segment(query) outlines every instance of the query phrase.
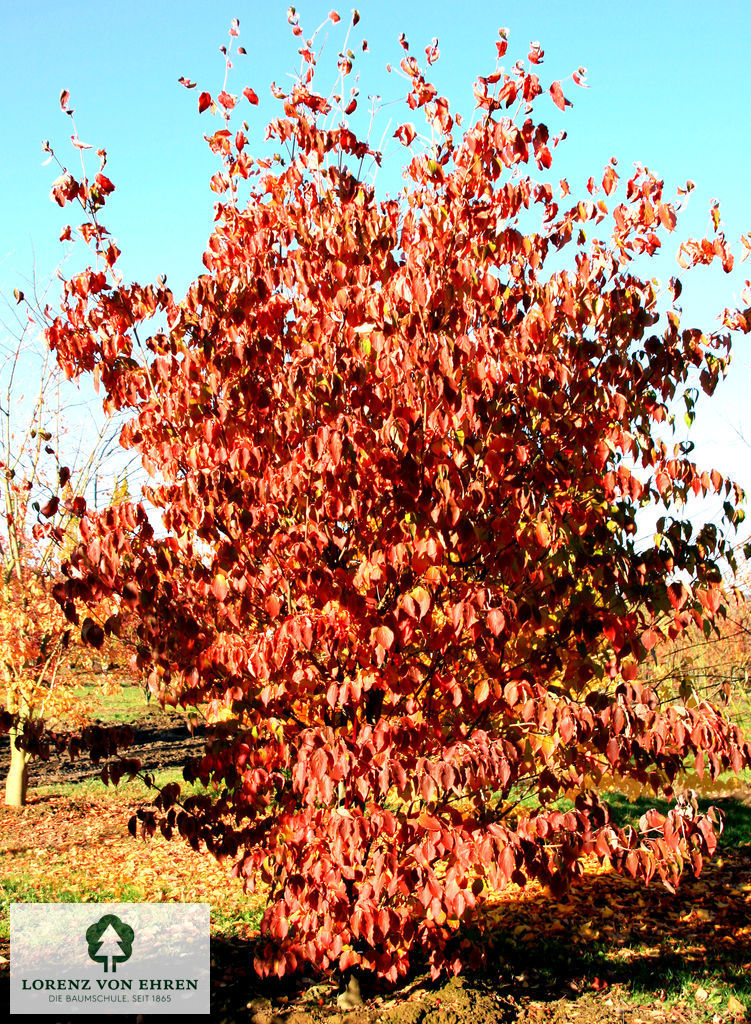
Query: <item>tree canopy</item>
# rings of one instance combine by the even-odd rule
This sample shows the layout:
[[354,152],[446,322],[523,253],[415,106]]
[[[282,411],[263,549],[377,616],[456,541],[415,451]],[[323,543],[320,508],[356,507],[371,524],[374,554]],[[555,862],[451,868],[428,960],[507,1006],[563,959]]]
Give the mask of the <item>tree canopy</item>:
[[[226,709],[184,777],[210,787],[199,796],[168,785],[138,818],[144,832],[176,833],[236,862],[240,875],[271,887],[256,967],[281,974],[307,964],[371,970],[394,981],[420,953],[435,972],[458,969],[480,954],[460,924],[482,925],[482,904],[492,889],[533,877],[561,891],[590,854],[635,877],[675,885],[684,867],[697,873],[716,845],[715,822],[683,798],[666,817],[652,810],[636,830],[616,828],[598,794],[619,778],[672,797],[687,762],[714,775],[751,764],[751,750],[721,705],[673,701],[639,679],[639,666],[662,636],[674,637],[691,622],[710,629],[726,603],[720,565],[734,557],[722,526],[692,524],[684,512],[690,496],[714,491],[725,496],[726,526],[738,520],[739,488],[664,439],[671,412],[683,400],[690,416],[698,388],[710,394],[725,371],[732,332],[750,330],[743,310],[725,310],[713,334],[682,323],[677,278],[664,287],[633,269],[676,231],[679,201],[644,167],[624,181],[611,161],[579,199],[551,172],[556,141],[536,113],[542,102],[568,105],[561,82],[541,83],[541,49],[504,71],[506,33],[496,39],[497,67],[475,83],[476,113],[465,126],[428,79],[437,44],[420,64],[402,37],[407,117],[425,118],[422,132],[407,120],[394,131],[406,157],[403,192],[381,198],[363,170],[383,155],[349,126],[359,99],[350,85],[354,55],[343,46],[333,95],[317,91],[317,55],[291,12],[304,67],[289,91],[273,90],[283,109],[266,133],[279,152],[253,156],[236,112],[257,93],[200,93],[199,106],[220,119],[207,140],[222,164],[210,183],[219,198],[202,274],[178,300],[164,281],[124,284],[117,272],[119,251],[101,222],[101,209],[114,186],[104,172],[78,180],[65,170],[52,189],[58,203],[79,201],[96,261],[64,283],[61,305],[47,325],[47,340],[70,377],[93,372],[108,408],[129,414],[120,443],[140,453],[152,479],[144,503],[124,502],[99,513],[80,507],[80,537],[59,596],[70,620],[105,599],[137,620],[135,660],[163,701]],[[714,237],[681,243],[682,266],[734,259],[716,221]],[[653,542],[637,545],[637,515],[647,506],[665,506]],[[86,612],[84,638],[95,647],[120,627],[117,611],[103,622]]]

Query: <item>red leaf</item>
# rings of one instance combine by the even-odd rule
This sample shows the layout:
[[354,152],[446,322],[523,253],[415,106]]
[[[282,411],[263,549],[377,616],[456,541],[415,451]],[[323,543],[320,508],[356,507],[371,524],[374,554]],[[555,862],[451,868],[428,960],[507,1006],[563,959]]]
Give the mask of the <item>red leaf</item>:
[[95,180],[95,184],[99,191],[103,195],[107,195],[114,191],[115,187],[111,180],[108,177],[101,173],[97,173]]
[[178,80],[178,82],[188,89],[192,89],[196,87],[196,83],[192,81],[185,77],[181,76]]
[[606,754],[611,765],[615,767],[620,755],[620,747],[615,737],[611,737],[606,746]]
[[721,603],[721,592],[719,588],[715,587],[711,587],[708,589],[697,589],[696,594],[703,607],[711,614],[716,613]]
[[68,112],[68,107],[70,96],[69,90],[63,89],[60,95],[60,103],[62,111]]
[[506,701],[511,707],[515,706],[519,699],[519,690],[518,685],[514,682],[509,682],[504,688],[504,697]]
[[490,687],[487,678],[483,678],[480,682],[477,683],[474,689],[474,698],[477,703],[480,704],[484,703],[487,699],[490,693]]
[[350,947],[346,947],[343,951],[340,956],[338,965],[340,972],[344,972],[350,968],[356,966],[360,961],[360,956],[355,950]]
[[217,101],[228,111],[232,110],[236,103],[236,97],[223,90],[217,95]]
[[71,141],[74,147],[81,150],[87,150],[92,148],[90,144],[83,143],[77,136],[73,135],[71,137]]
[[505,624],[505,617],[502,611],[497,608],[492,608],[487,615],[487,622],[491,631],[495,636],[499,635],[504,628]]
[[331,22],[335,24],[341,20],[339,14],[334,10],[330,10],[328,17]]
[[658,643],[661,638],[659,634],[655,630],[648,628],[642,633],[641,638],[642,643],[645,649],[649,652]]
[[398,138],[404,146],[409,146],[416,136],[416,131],[414,127],[411,123],[406,123],[401,125],[400,125],[394,133],[394,137]]
[[565,110],[565,106],[572,106],[572,103],[564,97],[561,87],[560,82],[556,80],[550,87],[550,94],[554,102],[560,109]]
[[59,505],[59,499],[57,496],[53,496],[40,510],[40,514],[48,519],[57,513]]
[[425,802],[429,802],[432,800],[435,793],[436,787],[434,780],[428,775],[424,774],[420,781],[420,792]]
[[228,587],[226,579],[223,574],[219,573],[214,578],[212,582],[211,589],[218,601],[223,602],[228,593]]
[[535,527],[535,539],[540,546],[544,548],[548,548],[551,540],[549,526],[543,521],[539,521]]
[[604,173],[602,184],[606,194],[610,195],[614,190],[618,181],[618,176],[612,165],[608,165]]
[[501,853],[499,861],[500,866],[506,878],[510,878],[516,868],[516,859],[513,847],[505,846]]
[[580,87],[584,88],[588,88],[588,86],[584,80],[588,70],[584,67],[579,67],[577,72],[573,73],[572,77],[575,84]]
[[199,113],[201,113],[207,109],[211,105],[212,101],[210,94],[207,92],[202,92],[199,97],[198,106]]
[[249,87],[247,87],[243,90],[243,94],[249,102],[253,105],[258,105],[259,101],[257,95],[253,89]]
[[83,642],[92,646],[97,649],[101,648],[104,642],[104,632],[102,628],[89,617],[85,618],[81,628],[81,637]]
[[424,618],[429,609],[431,599],[430,594],[426,588],[419,586],[412,591],[411,596],[416,606],[417,613],[420,619]]
[[677,218],[674,209],[669,205],[660,203],[658,207],[658,215],[661,222],[668,231],[672,231],[676,228]]
[[329,449],[332,461],[334,466],[338,466],[341,460],[342,448],[342,442],[341,435],[336,431],[334,431],[331,436],[329,442]]
[[383,625],[374,630],[373,634],[375,642],[381,645],[386,650],[390,649],[394,641],[394,633],[388,626]]

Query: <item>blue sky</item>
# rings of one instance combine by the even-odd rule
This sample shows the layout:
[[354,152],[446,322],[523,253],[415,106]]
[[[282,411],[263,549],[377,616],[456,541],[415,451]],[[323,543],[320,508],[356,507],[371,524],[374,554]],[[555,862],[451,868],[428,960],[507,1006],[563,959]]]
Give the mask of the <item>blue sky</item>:
[[[261,139],[267,119],[279,110],[267,88],[274,78],[281,85],[300,62],[286,18],[287,3],[227,0],[104,4],[81,0],[66,6],[40,1],[7,6],[4,12],[0,84],[4,101],[0,122],[5,159],[0,163],[0,288],[6,296],[35,273],[41,282],[52,274],[66,249],[56,239],[69,214],[48,200],[54,165],[42,166],[41,139],[50,139],[59,157],[75,171],[78,155],[69,147],[70,123],[58,107],[61,88],[69,88],[81,139],[109,151],[108,173],[116,185],[105,222],[122,247],[125,275],[148,280],[163,272],[178,295],[202,269],[200,260],[212,223],[213,194],[207,184],[215,165],[202,136],[219,124],[196,112],[198,92],[220,90],[225,69],[221,53],[232,17],[240,18],[240,42],[249,53],[236,59],[228,90],[237,93],[250,84],[261,98],[260,107],[243,109],[251,124],[251,147]],[[457,109],[471,113],[473,78],[494,69],[497,28],[510,28],[510,62],[527,55],[529,41],[538,39],[545,51],[542,79],[564,79],[580,65],[587,67],[588,90],[564,81],[564,92],[575,104],[563,114],[546,97],[537,108],[553,132],[565,127],[569,138],[556,150],[552,174],[567,177],[575,193],[615,155],[627,176],[636,160],[664,177],[668,194],[691,178],[697,186],[678,231],[702,236],[708,223],[709,199],[719,198],[728,239],[751,230],[751,191],[747,185],[751,151],[751,76],[747,57],[751,40],[751,6],[740,0],[709,4],[664,2],[597,3],[469,0],[463,4],[362,0],[353,49],[366,37],[370,52],[359,57],[362,95],[378,91],[386,101],[404,95],[403,80],[385,73],[386,62],[399,63],[402,30],[419,59],[433,36],[440,38],[441,59],[433,70],[435,83]],[[747,341],[712,407],[703,410],[692,433],[701,460],[732,474],[751,491],[751,449],[737,438],[738,429],[751,440],[751,361]],[[751,277],[751,259],[729,278],[715,270],[684,276],[684,308],[703,328],[712,328],[712,313],[738,299],[744,277]],[[343,22],[330,30],[322,66],[333,69],[323,82],[329,85],[351,7],[337,7]],[[306,35],[315,30],[335,3],[301,0],[296,6]],[[668,276],[678,271],[672,252],[648,273]],[[396,105],[384,112],[380,125],[413,118]],[[182,74],[198,82],[199,89],[186,91],[176,81]],[[396,169],[381,182],[395,188],[399,177]]]

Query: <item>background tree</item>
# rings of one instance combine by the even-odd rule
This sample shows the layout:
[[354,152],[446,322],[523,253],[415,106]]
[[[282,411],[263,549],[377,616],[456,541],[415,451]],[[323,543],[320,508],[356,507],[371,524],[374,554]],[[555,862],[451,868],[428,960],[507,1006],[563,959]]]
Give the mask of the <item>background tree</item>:
[[[664,700],[671,694],[674,698],[695,705],[706,700],[728,708],[728,713],[747,735],[751,729],[751,685],[748,678],[751,665],[751,609],[748,592],[748,561],[741,559],[734,589],[728,588],[728,600],[722,617],[714,620],[711,628],[704,629],[693,623],[675,638],[663,640],[641,667],[640,677],[650,685],[659,689]],[[732,792],[738,782],[732,777],[719,781],[715,778],[698,778],[693,772],[685,781],[700,794],[709,793]]]
[[[76,431],[65,425],[62,406],[67,395],[53,357],[28,322],[8,326],[0,376],[2,384],[0,466],[3,482],[0,503],[0,659],[3,674],[0,690],[10,726],[10,763],[5,790],[5,803],[19,807],[26,803],[30,750],[26,744],[29,734],[53,723],[77,724],[87,720],[88,710],[76,689],[94,678],[91,649],[82,644],[77,630],[73,634],[53,593],[62,561],[70,554],[75,539],[70,530],[72,511],[102,467],[108,423],[97,432],[85,418],[86,450],[76,449]],[[52,523],[63,500],[69,511]],[[74,471],[61,464],[61,457],[71,462]]]
[[[214,784],[213,793],[184,798],[173,784],[138,818],[144,831],[178,832],[271,886],[256,968],[281,974],[307,964],[371,970],[395,980],[421,952],[434,970],[458,970],[476,954],[459,922],[482,924],[481,906],[489,890],[533,877],[560,891],[592,854],[629,875],[674,886],[684,866],[697,873],[715,846],[714,818],[683,800],[666,816],[650,811],[637,830],[616,828],[597,792],[602,777],[630,778],[673,796],[688,758],[713,775],[749,764],[750,748],[721,706],[662,703],[659,688],[638,682],[639,665],[660,639],[722,614],[721,558],[734,559],[720,528],[688,522],[685,505],[695,493],[723,492],[729,522],[737,522],[738,489],[663,440],[675,404],[693,405],[693,384],[710,394],[725,371],[731,330],[749,330],[746,313],[726,310],[716,333],[682,325],[675,278],[664,288],[635,274],[633,259],[652,256],[676,228],[677,209],[658,177],[641,167],[623,184],[612,161],[579,201],[549,173],[556,141],[533,113],[541,99],[566,108],[562,84],[541,85],[539,46],[505,72],[506,34],[498,36],[496,70],[476,80],[476,115],[465,128],[401,38],[409,111],[425,117],[429,141],[408,121],[393,133],[408,154],[403,194],[380,200],[365,173],[383,157],[347,125],[358,102],[347,35],[333,93],[315,90],[316,54],[290,9],[303,69],[288,93],[272,87],[284,110],[267,132],[281,152],[251,157],[245,127],[229,130],[234,109],[257,94],[201,93],[198,107],[221,117],[208,141],[223,163],[210,184],[219,197],[202,273],[179,302],[164,283],[124,285],[115,270],[119,253],[98,218],[112,182],[63,172],[52,191],[60,204],[77,198],[91,214],[83,229],[98,262],[64,283],[61,312],[48,323],[47,338],[68,376],[96,373],[109,410],[129,413],[120,443],[140,454],[153,479],[146,496],[162,516],[158,532],[140,503],[81,514],[81,541],[66,567],[65,605],[114,601],[138,618],[138,662],[165,703],[210,701],[232,713],[210,731],[205,756],[186,765],[186,779]],[[682,243],[681,264],[733,261],[720,230],[712,238]],[[641,508],[668,505],[653,543],[638,551],[633,537]],[[87,619],[87,640],[97,646],[117,623]],[[555,804],[565,794],[576,802],[565,814]]]

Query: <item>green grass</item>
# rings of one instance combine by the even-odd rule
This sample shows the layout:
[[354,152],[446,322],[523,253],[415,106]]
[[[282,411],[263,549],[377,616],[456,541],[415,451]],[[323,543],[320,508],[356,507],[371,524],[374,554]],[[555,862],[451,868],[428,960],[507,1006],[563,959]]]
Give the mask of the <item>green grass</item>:
[[100,685],[92,682],[81,685],[74,691],[74,695],[87,711],[90,721],[108,725],[131,724],[150,718],[162,717],[167,713],[170,717],[183,718],[193,713],[195,709],[178,707],[169,709],[165,712],[154,697],[147,703],[143,687],[138,683],[127,682],[120,685],[113,683],[111,692],[105,693]]
[[[3,878],[0,882],[0,940],[9,940],[9,904],[22,902],[49,903],[126,903],[153,902],[156,894],[143,886],[125,883],[114,888],[99,886],[92,888],[86,877],[72,873],[67,887],[59,888],[51,885],[34,883],[28,875],[20,873]],[[259,928],[263,910],[256,905],[226,907],[219,900],[211,905],[211,933],[225,936],[244,935]]]
[[0,879],[0,939],[9,939],[9,904],[23,902],[44,903],[125,902],[140,902],[148,899],[144,889],[126,883],[116,889],[100,888],[92,890],[77,883],[75,876],[71,876],[70,887],[60,888],[49,885],[34,883],[28,875],[19,874]]
[[212,933],[228,936],[235,935],[246,935],[248,930],[257,931],[263,914],[263,908],[254,907],[234,907],[231,912],[220,903],[213,903],[211,907],[211,927]]
[[[706,812],[711,805],[721,810],[724,816],[724,827],[719,839],[719,847],[734,847],[751,842],[751,807],[733,797],[700,797],[698,801],[699,811]],[[628,824],[637,826],[640,817],[651,808],[655,808],[663,814],[667,813],[671,806],[667,801],[649,797],[641,797],[630,803],[622,794],[612,792],[602,795],[610,807],[614,823],[622,827]]]
[[[28,876],[17,874],[0,880],[0,939],[8,939],[8,913],[10,904],[22,902],[44,903],[49,902],[73,903],[94,902],[100,903],[113,902],[150,902],[154,896],[143,887],[126,883],[116,888],[104,887],[93,889],[80,885],[85,879],[77,879],[72,874],[69,887],[57,888],[50,885],[35,884]],[[242,933],[247,928],[257,929],[263,910],[248,907],[239,911],[234,907],[231,913],[222,904],[212,905],[212,930],[220,934]]]
[[[91,802],[106,799],[118,802],[139,802],[147,801],[156,795],[155,790],[147,786],[140,777],[121,780],[117,786],[106,784],[97,776],[89,779],[34,787],[33,794],[40,798],[59,796],[68,798],[74,806],[86,805]],[[156,786],[162,787],[172,782],[180,784],[183,795],[201,794],[207,792],[200,783],[189,784],[184,781],[181,767],[175,766],[150,773]]]
[[[742,965],[726,962],[720,967],[702,968],[698,966],[693,969],[671,962],[670,953],[666,952],[656,963],[644,962],[635,971],[633,961],[628,964],[628,987],[630,1001],[637,1005],[653,1004],[656,990],[665,989],[667,1006],[682,1001],[692,1001],[699,987],[709,994],[704,1006],[708,1019],[725,1009],[731,996],[747,1010],[751,1010],[751,984],[747,971]],[[659,980],[659,985],[655,986],[655,974]]]
[[[698,808],[703,814],[711,807],[715,807],[722,811],[724,818],[724,826],[719,842],[720,848],[751,842],[751,804],[745,804],[734,796],[718,795],[714,796],[698,796]],[[674,804],[655,795],[641,796],[632,801],[625,795],[614,791],[604,790],[599,793],[601,800],[609,805],[614,823],[621,827],[629,824],[636,827],[642,815],[652,807],[666,815]],[[717,784],[751,785],[751,770],[745,768],[737,777],[731,772],[723,773],[717,780]],[[519,800],[518,806],[528,813],[535,813],[540,807],[537,794],[533,793]],[[550,806],[565,813],[575,807],[574,802],[566,797],[559,797]],[[508,799],[511,803],[515,800],[513,790]]]
[[149,709],[142,687],[136,684],[113,685],[112,693],[104,693],[99,685],[93,682],[84,684],[74,689],[74,696],[86,710],[91,721],[106,724],[122,724],[131,723],[144,717]]
[[633,1006],[653,1004],[658,998],[667,1009],[682,1001],[695,1002],[694,994],[699,987],[710,995],[704,1005],[707,1020],[726,1007],[729,998],[733,997],[751,1011],[751,977],[743,964],[721,956],[701,958],[682,948],[679,937],[667,934],[659,947],[647,946],[635,940],[614,953],[604,942],[596,941],[574,948],[564,939],[541,939],[531,947],[526,944],[522,950],[510,937],[496,935],[492,944],[493,956],[513,975],[523,972],[536,996],[552,999],[561,994],[569,994],[572,983],[591,983],[595,978],[607,981],[610,987],[619,986]]

